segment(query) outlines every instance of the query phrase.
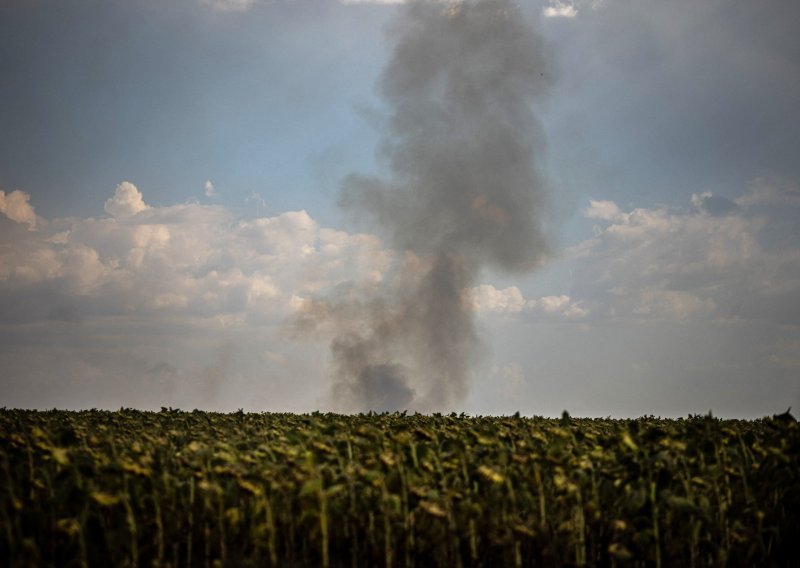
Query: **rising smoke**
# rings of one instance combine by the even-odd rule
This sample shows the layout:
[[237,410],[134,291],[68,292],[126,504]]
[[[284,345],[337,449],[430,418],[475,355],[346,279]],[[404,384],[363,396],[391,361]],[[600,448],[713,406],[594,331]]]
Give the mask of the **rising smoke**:
[[402,7],[388,32],[395,49],[381,77],[380,92],[389,110],[380,150],[391,174],[386,178],[353,174],[344,180],[340,203],[358,215],[366,213],[387,236],[395,250],[404,252],[404,259],[380,284],[336,297],[308,302],[297,321],[297,330],[326,323],[333,336],[331,349],[335,365],[334,397],[340,409],[389,411],[407,408],[424,411],[447,409],[465,398],[480,348],[469,291],[485,267],[512,272],[527,272],[539,262],[547,246],[542,223],[545,202],[544,185],[535,164],[543,136],[530,105],[548,89],[553,73],[545,44],[513,2],[505,0],[480,0],[472,2],[452,3],[411,1]]

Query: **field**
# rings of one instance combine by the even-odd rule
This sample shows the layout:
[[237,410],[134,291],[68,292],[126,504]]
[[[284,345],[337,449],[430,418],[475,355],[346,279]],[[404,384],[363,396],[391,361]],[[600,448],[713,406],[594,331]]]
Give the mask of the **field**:
[[39,412],[2,409],[0,417],[0,566],[149,566],[715,566],[800,566],[800,426],[789,414],[752,421],[730,421],[700,415],[674,421],[647,417],[635,420],[499,417],[440,415],[370,414],[357,416],[183,412],[166,408],[159,413],[134,411]]

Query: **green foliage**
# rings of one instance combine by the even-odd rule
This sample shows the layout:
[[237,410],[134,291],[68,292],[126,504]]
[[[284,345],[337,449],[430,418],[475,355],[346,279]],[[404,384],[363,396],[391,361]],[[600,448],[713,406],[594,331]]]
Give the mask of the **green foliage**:
[[672,421],[646,417],[636,420],[582,419],[563,414],[562,419],[371,414],[358,416],[182,412],[164,408],[160,413],[127,410],[75,412],[0,410],[0,565],[135,566],[709,566],[800,565],[800,429],[795,419],[785,415],[753,421],[724,421],[704,416]]

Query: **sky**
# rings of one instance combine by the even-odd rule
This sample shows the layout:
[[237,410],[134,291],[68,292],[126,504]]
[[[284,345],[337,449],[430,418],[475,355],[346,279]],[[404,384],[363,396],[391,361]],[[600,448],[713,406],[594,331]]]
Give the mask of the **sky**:
[[[396,124],[405,100],[387,85],[398,68],[395,50],[410,8],[401,2],[362,0],[6,0],[0,4],[0,395],[0,406],[67,409],[128,407],[266,411],[365,410],[370,401],[340,398],[336,348],[342,319],[319,321],[312,332],[298,332],[298,320],[317,300],[344,297],[355,306],[405,296],[403,269],[425,254],[401,219],[341,206],[354,177],[402,186],[407,177],[391,150],[409,142]],[[530,136],[538,197],[532,216],[549,243],[525,270],[480,256],[461,297],[474,328],[460,385],[444,399],[409,403],[412,409],[490,414],[614,416],[713,414],[749,419],[800,407],[800,44],[795,37],[800,5],[793,1],[533,0],[515,4],[519,16],[537,40],[530,45],[542,88],[532,89],[524,136]],[[361,312],[346,309],[349,332],[370,325]],[[465,42],[449,57],[469,61],[471,43]],[[522,230],[510,249],[536,246]],[[401,337],[398,344],[414,350],[414,341]],[[432,12],[451,10],[450,3],[438,3]]]

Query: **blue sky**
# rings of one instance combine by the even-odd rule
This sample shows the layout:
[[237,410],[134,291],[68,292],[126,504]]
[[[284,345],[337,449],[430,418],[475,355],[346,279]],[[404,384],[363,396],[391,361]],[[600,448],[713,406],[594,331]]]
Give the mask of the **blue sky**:
[[390,8],[343,7],[333,2],[283,2],[255,5],[248,11],[215,11],[195,2],[114,2],[106,4],[79,2],[13,3],[4,7],[3,28],[5,84],[2,91],[4,140],[2,170],[11,172],[4,184],[13,187],[36,187],[53,198],[38,206],[44,215],[99,214],[108,190],[123,179],[135,179],[161,205],[202,197],[204,180],[211,179],[220,189],[220,201],[239,206],[252,191],[264,195],[274,212],[297,208],[330,209],[333,199],[320,199],[319,187],[326,177],[333,178],[373,157],[374,133],[353,109],[374,99],[373,85],[385,56],[381,30]]
[[[336,205],[342,178],[351,173],[386,172],[377,150],[386,109],[376,86],[393,48],[385,32],[401,4],[320,0],[110,0],[9,0],[0,4],[0,369],[0,405],[36,407],[188,407],[265,410],[337,408],[330,396],[328,337],[300,340],[287,333],[285,323],[306,297],[327,293],[343,282],[376,282],[399,257],[379,228],[353,219]],[[454,410],[589,415],[683,415],[710,410],[723,415],[756,416],[800,406],[800,189],[800,48],[794,28],[800,12],[794,2],[585,0],[521,2],[522,13],[546,40],[553,87],[533,104],[544,144],[537,157],[551,197],[546,219],[554,245],[549,260],[526,276],[484,272],[473,296],[483,345],[468,395],[452,403]]]

